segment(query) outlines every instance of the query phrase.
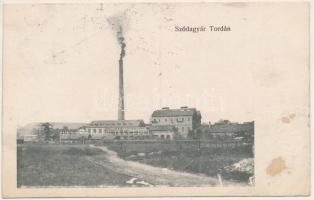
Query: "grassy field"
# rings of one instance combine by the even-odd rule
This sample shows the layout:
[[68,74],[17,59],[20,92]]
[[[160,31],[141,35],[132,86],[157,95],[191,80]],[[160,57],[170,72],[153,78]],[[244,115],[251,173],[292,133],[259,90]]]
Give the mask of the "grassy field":
[[24,144],[22,145],[18,145],[17,150],[17,183],[18,187],[25,186],[87,186],[112,185],[122,185],[130,178],[127,176],[122,174],[118,174],[111,170],[102,166],[97,165],[88,161],[87,158],[99,159],[103,159],[105,152],[99,149],[91,148],[85,146],[42,144]]
[[[222,171],[223,168],[246,158],[252,158],[253,155],[251,147],[219,148],[203,148],[199,149],[197,143],[185,144],[181,146],[163,143],[158,144],[156,143],[142,143],[136,144],[133,142],[132,144],[124,143],[109,143],[105,144],[108,148],[117,152],[120,157],[129,160],[136,161],[154,166],[156,166],[185,172],[205,174],[212,177],[216,177],[219,172],[225,179],[230,179],[230,176],[226,174]],[[251,174],[247,174],[243,173],[232,177],[232,181],[247,182]]]
[[[162,168],[167,168],[177,171],[203,174],[215,178],[222,168],[237,162],[245,158],[249,158],[253,156],[251,152],[245,148],[221,149],[223,148],[210,149],[202,148],[201,151],[196,150],[197,145],[188,146],[188,144],[182,148],[172,144],[162,143],[145,143],[137,144],[133,142],[132,144],[108,143],[104,145],[117,152],[120,157],[126,160],[130,160],[147,164],[153,166],[162,167],[152,172],[148,170],[144,176],[142,169],[137,166],[130,166],[130,162],[112,161],[109,155],[102,149],[86,146],[88,145],[28,144],[20,144],[17,148],[17,181],[18,187],[37,187],[56,186],[60,187],[73,186],[100,187],[98,186],[117,186],[121,187],[126,186],[135,186],[127,183],[132,178],[137,177],[140,182],[141,177],[153,184],[158,184],[156,172]],[[174,184],[172,178],[164,174],[160,174],[160,178],[167,181],[165,183],[169,185]],[[240,179],[236,180],[242,183],[248,182],[246,175],[239,175]],[[184,175],[180,174],[176,175],[183,183],[188,181]],[[142,168],[147,170],[147,167]]]

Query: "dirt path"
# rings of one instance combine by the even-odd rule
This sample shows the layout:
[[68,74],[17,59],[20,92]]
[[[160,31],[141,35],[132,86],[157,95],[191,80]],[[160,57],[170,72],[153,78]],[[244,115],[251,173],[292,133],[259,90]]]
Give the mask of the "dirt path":
[[156,167],[132,161],[127,161],[119,158],[116,152],[109,150],[105,147],[101,146],[93,146],[90,147],[98,148],[106,152],[106,158],[103,160],[93,158],[89,158],[89,161],[114,171],[118,173],[130,176],[130,179],[126,183],[131,185],[152,186],[214,186],[218,184],[218,180],[204,175],[200,175],[181,172],[171,170],[164,168]]

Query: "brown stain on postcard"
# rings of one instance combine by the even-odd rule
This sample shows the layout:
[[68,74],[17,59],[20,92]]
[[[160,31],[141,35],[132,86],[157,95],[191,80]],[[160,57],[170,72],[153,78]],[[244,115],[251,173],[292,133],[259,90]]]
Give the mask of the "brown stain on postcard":
[[281,119],[282,123],[290,123],[290,119],[287,117],[282,117]]
[[286,167],[285,160],[284,160],[280,157],[273,159],[269,166],[267,167],[266,172],[268,175],[273,176],[274,176],[281,173],[285,168],[286,170]]
[[283,123],[287,123],[287,124],[291,122],[291,120],[295,118],[297,116],[293,113],[288,116],[285,116],[281,118],[281,122]]

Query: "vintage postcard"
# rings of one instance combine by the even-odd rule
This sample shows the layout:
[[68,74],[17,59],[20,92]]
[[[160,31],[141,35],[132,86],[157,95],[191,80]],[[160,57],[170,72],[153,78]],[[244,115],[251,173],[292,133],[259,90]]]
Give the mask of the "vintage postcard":
[[7,1],[3,6],[3,101],[2,160],[3,197],[114,197],[191,196],[248,196],[309,195],[310,176],[309,105],[309,2],[303,2],[159,2],[140,2],[132,1],[117,3],[107,1],[35,2],[28,1],[21,3]]

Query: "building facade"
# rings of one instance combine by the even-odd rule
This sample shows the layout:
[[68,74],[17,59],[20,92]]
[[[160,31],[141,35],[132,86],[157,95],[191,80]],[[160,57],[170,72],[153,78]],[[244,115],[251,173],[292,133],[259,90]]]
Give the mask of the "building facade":
[[201,113],[195,108],[189,108],[185,106],[178,109],[170,109],[169,107],[165,107],[159,110],[154,111],[152,115],[151,120],[152,126],[169,125],[174,126],[177,130],[180,136],[184,138],[188,136],[189,132],[193,131],[198,127],[200,126],[201,122]]
[[23,141],[26,142],[38,142],[39,138],[38,140],[38,135],[33,134],[31,135],[24,135],[23,137]]
[[81,140],[82,141],[86,139],[88,139],[88,135],[86,131],[85,127],[82,127],[78,129],[70,129],[66,128],[60,130],[60,142],[65,143],[72,143],[73,141],[77,141]]
[[168,140],[172,140],[176,138],[177,136],[177,130],[174,126],[170,125],[154,125],[156,126],[151,126],[150,125],[149,130],[154,139]]
[[222,120],[220,121],[215,123],[209,126],[208,130],[207,128],[207,133],[211,135],[213,138],[217,138],[234,137],[232,138],[238,137],[253,138],[254,136],[254,122],[234,123],[227,120]]
[[88,125],[85,127],[88,135],[92,138],[96,137],[100,137],[104,139],[141,139],[148,138],[151,136],[149,130],[145,125],[144,121],[142,120],[105,120],[101,121],[93,121]]

